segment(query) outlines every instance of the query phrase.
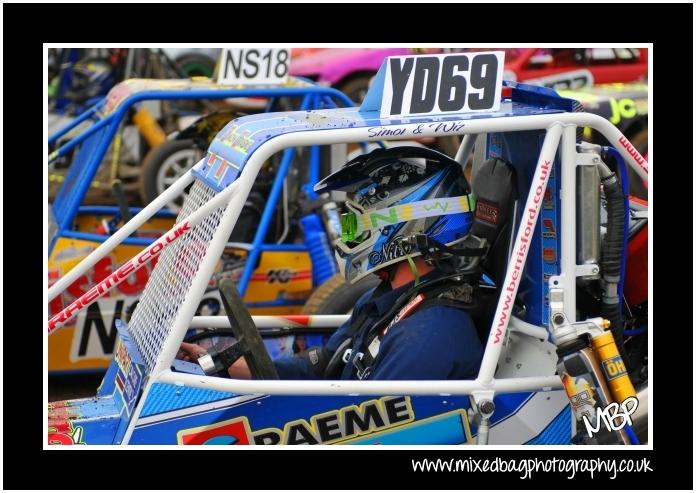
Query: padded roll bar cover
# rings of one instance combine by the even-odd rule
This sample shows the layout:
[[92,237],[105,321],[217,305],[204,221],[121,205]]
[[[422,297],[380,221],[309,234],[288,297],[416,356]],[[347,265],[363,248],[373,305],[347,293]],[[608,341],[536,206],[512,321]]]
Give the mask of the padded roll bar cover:
[[484,261],[483,267],[497,285],[502,281],[507,265],[507,258],[511,236],[512,218],[514,204],[518,197],[516,173],[512,165],[501,158],[491,158],[482,164],[472,184],[473,193],[476,198],[476,206],[473,223],[470,233],[487,240],[490,247],[489,253]]

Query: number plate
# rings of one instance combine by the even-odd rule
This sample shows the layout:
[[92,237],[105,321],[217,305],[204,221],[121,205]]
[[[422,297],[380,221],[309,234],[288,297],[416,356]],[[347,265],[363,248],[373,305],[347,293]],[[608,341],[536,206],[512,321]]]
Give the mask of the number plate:
[[221,55],[217,81],[222,84],[243,84],[247,85],[270,84],[281,84],[287,81],[290,61],[290,50],[283,48],[261,48],[245,49],[223,49]]
[[380,117],[385,118],[453,113],[498,111],[500,105],[504,64],[504,51],[392,57],[386,60],[386,70]]

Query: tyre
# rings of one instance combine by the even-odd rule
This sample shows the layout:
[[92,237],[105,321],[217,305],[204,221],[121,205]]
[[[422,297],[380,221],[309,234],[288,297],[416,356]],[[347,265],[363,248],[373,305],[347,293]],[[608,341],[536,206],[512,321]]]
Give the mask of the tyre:
[[202,76],[210,78],[213,75],[216,62],[215,60],[204,54],[196,53],[187,53],[177,58],[175,62],[178,68],[188,77]]
[[[629,179],[629,194],[644,200],[648,200],[648,193],[642,179],[629,165],[628,169]],[[648,150],[648,129],[646,128],[633,135],[629,139],[641,156],[645,156]]]
[[[140,193],[143,204],[147,205],[196,164],[203,156],[203,151],[197,147],[192,139],[166,141],[160,145],[150,150],[143,161],[140,180]],[[169,208],[173,210],[179,210],[183,203],[184,196],[182,195],[168,204]]]
[[381,281],[376,276],[370,275],[354,284],[348,283],[342,275],[338,273],[325,282],[314,291],[307,301],[303,308],[303,313],[316,315],[325,314],[346,314],[351,312],[357,301],[364,293],[378,285]]

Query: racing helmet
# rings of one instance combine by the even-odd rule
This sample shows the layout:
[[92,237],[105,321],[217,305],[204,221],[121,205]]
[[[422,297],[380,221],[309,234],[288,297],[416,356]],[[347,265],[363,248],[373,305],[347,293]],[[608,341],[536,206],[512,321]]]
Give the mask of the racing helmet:
[[318,183],[314,188],[319,194],[333,190],[345,191],[347,195],[345,206],[349,212],[341,215],[341,236],[335,243],[336,255],[341,272],[349,282],[354,283],[371,273],[420,254],[406,239],[422,234],[444,245],[452,245],[462,242],[468,234],[473,219],[472,214],[475,204],[461,166],[448,156],[430,149],[410,146],[400,146],[388,149],[378,149],[353,159],[342,168]]

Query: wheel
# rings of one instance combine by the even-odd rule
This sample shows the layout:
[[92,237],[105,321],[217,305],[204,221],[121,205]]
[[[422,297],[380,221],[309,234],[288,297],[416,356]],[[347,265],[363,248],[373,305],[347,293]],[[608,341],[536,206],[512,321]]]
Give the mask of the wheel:
[[354,284],[348,283],[340,273],[335,275],[325,282],[314,291],[305,304],[302,312],[305,314],[343,314],[350,313],[358,300],[364,293],[380,284],[380,279],[375,276],[370,275]]
[[188,53],[177,58],[175,62],[178,68],[188,77],[202,76],[210,78],[213,75],[216,62],[215,60],[206,55],[197,53]]
[[[647,201],[648,199],[648,193],[642,178],[629,166],[628,168],[629,180],[629,194]],[[648,151],[648,130],[647,127],[634,135],[629,139],[641,156],[645,156]]]
[[[143,161],[140,180],[140,193],[144,206],[152,201],[197,163],[203,156],[203,151],[197,147],[192,139],[166,141],[160,145],[150,150]],[[183,203],[183,194],[168,204],[169,209],[179,210]]]
[[365,74],[354,76],[337,86],[337,89],[347,95],[355,104],[360,105],[363,101],[368,91],[370,82],[374,74]]

